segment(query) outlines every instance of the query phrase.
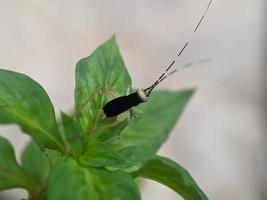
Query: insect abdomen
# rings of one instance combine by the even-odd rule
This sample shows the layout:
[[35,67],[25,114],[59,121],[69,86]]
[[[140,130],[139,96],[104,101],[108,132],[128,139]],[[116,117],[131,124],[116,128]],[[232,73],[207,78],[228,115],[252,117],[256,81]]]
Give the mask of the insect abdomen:
[[142,99],[141,100],[139,96],[136,92],[126,96],[122,96],[114,99],[110,101],[104,105],[103,110],[106,116],[109,117],[117,116],[118,115],[125,111],[126,111],[132,107],[137,105],[143,102]]

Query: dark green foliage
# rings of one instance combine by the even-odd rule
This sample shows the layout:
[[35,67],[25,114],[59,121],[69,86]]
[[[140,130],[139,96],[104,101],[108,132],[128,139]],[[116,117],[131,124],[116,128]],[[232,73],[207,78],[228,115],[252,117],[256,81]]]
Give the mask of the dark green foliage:
[[53,106],[47,94],[43,88],[36,82],[27,76],[22,74],[6,70],[0,69],[0,123],[4,124],[11,123],[15,123],[19,125],[25,133],[30,134],[33,139],[41,148],[45,147],[61,151],[64,151],[63,143],[59,134],[58,129],[56,122],[54,110]]
[[137,175],[148,179],[154,180],[163,184],[167,186],[175,191],[179,194],[185,199],[207,199],[206,195],[200,190],[195,182],[191,176],[182,166],[167,158],[156,156],[152,159],[146,162],[142,167],[137,173]]
[[122,171],[110,172],[103,169],[91,168],[89,167],[87,168],[80,165],[74,160],[71,158],[64,158],[57,163],[53,170],[49,181],[48,194],[48,200],[56,200],[60,199],[69,200],[77,199],[81,200],[94,199],[111,199],[132,200],[136,200],[140,199],[139,191],[132,177],[128,174]]
[[3,190],[12,188],[19,187],[32,190],[32,185],[35,184],[33,180],[29,178],[29,180],[25,172],[21,166],[17,163],[12,145],[9,141],[2,137],[0,137],[0,191]]
[[113,127],[108,126],[116,121],[116,117],[108,119],[103,118],[101,109],[108,99],[102,92],[96,92],[97,88],[105,88],[113,91],[118,95],[125,95],[127,90],[132,90],[130,77],[125,66],[114,37],[112,38],[95,50],[90,56],[79,61],[76,68],[75,109],[74,114],[61,113],[60,119],[56,122],[53,106],[47,94],[39,84],[25,75],[5,70],[0,70],[0,123],[5,124],[14,123],[20,126],[23,131],[31,136],[32,142],[27,145],[21,157],[21,166],[17,163],[12,146],[6,139],[0,137],[0,190],[15,188],[24,188],[28,190],[30,200],[56,200],[60,199],[69,200],[137,200],[141,198],[135,181],[135,177],[143,177],[157,181],[174,190],[186,200],[203,200],[208,199],[190,175],[183,167],[171,160],[157,156],[156,152],[168,137],[193,93],[193,89],[173,92],[163,91],[154,92],[148,102],[138,106],[144,115],[137,115],[131,109],[125,120]]

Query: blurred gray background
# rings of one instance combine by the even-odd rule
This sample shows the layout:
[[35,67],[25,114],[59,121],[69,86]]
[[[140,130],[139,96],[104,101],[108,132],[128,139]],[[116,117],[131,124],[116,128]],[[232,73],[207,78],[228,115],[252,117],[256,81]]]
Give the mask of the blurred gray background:
[[[264,0],[214,0],[210,10],[194,39],[181,58],[180,64],[208,57],[211,62],[182,71],[158,86],[162,89],[175,90],[188,87],[198,87],[197,91],[187,107],[181,119],[169,139],[163,146],[159,153],[175,160],[187,168],[211,200],[239,199],[246,200],[262,200],[267,198],[266,122],[266,78],[264,39]],[[193,28],[207,5],[208,0],[120,0],[116,1],[106,0],[57,0],[0,0],[0,67],[25,73],[40,83],[46,90],[50,96],[57,112],[61,110],[68,111],[73,105],[74,75],[75,65],[80,58],[87,56],[99,45],[115,33],[123,56],[132,78],[134,87],[144,87],[149,85],[163,70],[190,36]],[[143,200],[180,199],[174,192],[155,182],[149,181],[143,185],[142,196]],[[10,139],[16,149],[18,157],[29,138],[15,126],[1,126],[0,134]],[[11,190],[0,193],[0,200],[17,200],[27,196],[24,190]]]

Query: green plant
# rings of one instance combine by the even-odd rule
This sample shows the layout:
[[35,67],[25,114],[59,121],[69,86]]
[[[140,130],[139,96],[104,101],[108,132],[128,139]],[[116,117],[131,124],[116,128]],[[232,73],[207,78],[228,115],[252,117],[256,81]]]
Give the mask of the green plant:
[[33,140],[26,147],[21,156],[21,165],[16,161],[13,148],[9,141],[0,136],[0,190],[20,187],[28,190],[30,200],[44,199],[53,200],[120,200],[140,200],[139,190],[134,180],[137,177],[142,177],[160,182],[172,189],[185,199],[190,200],[208,199],[190,175],[183,167],[167,158],[162,157],[155,154],[161,145],[166,139],[193,93],[193,89],[174,92],[162,91],[154,92],[149,101],[139,106],[144,115],[138,116],[131,112],[131,118],[112,128],[103,128],[116,119],[100,119],[100,110],[107,100],[103,94],[97,94],[87,103],[88,98],[94,91],[99,86],[111,89],[124,96],[128,87],[131,87],[131,80],[125,66],[116,44],[115,37],[113,37],[96,49],[89,57],[81,59],[76,66],[75,112],[73,116],[61,112],[60,120],[56,120],[53,106],[44,89],[36,82],[27,76],[19,73],[1,69],[0,74],[0,124],[17,123],[23,132],[30,135]]

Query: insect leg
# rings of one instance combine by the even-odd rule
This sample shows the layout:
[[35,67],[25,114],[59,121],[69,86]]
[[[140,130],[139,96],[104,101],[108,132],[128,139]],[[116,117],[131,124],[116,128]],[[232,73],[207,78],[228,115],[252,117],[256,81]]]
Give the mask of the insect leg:
[[126,91],[126,95],[129,95],[131,92],[131,87],[128,87]]
[[105,88],[101,87],[97,87],[89,97],[87,97],[87,98],[81,105],[77,110],[74,115],[73,117],[77,116],[81,111],[92,99],[96,94],[105,90]]
[[[119,94],[115,94],[114,96],[114,92],[110,89],[107,89],[103,87],[97,87],[87,99],[80,105],[74,113],[69,116],[69,119],[63,122],[62,121],[57,125],[62,126],[64,124],[66,124],[70,122],[76,117],[77,117],[84,108],[94,97],[97,93],[103,93],[109,100],[110,98],[112,99],[117,97],[115,96]],[[101,111],[102,110],[98,111],[101,112]]]
[[115,127],[120,123],[128,119],[129,115],[129,112],[127,111],[125,112],[124,112],[117,116],[115,121],[107,126],[107,128],[114,128]]
[[[109,101],[110,101],[116,98],[121,96],[121,94],[120,94],[115,91],[111,89],[109,89],[102,87],[98,87],[85,101],[77,111],[75,116],[77,116],[81,111],[87,103],[89,103],[92,99],[98,92],[103,94],[107,99]],[[130,115],[129,111],[125,111],[127,112],[122,113],[116,117],[115,121],[110,124],[101,126],[96,128],[96,129],[100,128],[113,128],[115,127],[122,122],[126,120],[130,119]],[[129,86],[126,91],[126,95],[131,92],[131,88]],[[101,107],[101,111],[100,109],[99,112],[103,112]],[[105,119],[104,114],[102,119]]]
[[144,113],[140,110],[138,108],[132,107],[134,108],[130,108],[132,109],[134,114],[140,115],[144,115]]

